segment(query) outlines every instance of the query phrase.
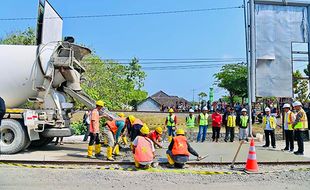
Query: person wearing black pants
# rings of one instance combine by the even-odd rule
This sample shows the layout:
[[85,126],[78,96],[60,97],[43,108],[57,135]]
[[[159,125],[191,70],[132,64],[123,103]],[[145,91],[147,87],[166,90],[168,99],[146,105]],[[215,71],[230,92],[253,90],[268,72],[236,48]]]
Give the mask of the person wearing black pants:
[[0,125],[1,127],[1,122],[5,114],[6,110],[6,108],[4,100],[0,97]]
[[225,142],[227,142],[230,132],[230,126],[229,128],[227,124],[228,122],[228,117],[231,113],[231,109],[228,105],[225,112],[223,115],[222,119],[222,123],[225,127]]
[[271,144],[273,148],[276,148],[275,133],[275,129],[277,125],[276,120],[276,118],[270,114],[270,108],[267,107],[265,110],[266,114],[263,118],[263,125],[265,133],[265,138],[266,142],[264,146],[262,147],[269,147],[270,143],[269,135],[271,138]]
[[295,118],[294,114],[290,111],[290,104],[284,104],[283,108],[284,110],[284,121],[283,125],[285,133],[285,139],[286,145],[284,149],[281,150],[283,151],[289,151],[293,152],[294,150],[294,133],[292,125],[295,119]]
[[287,151],[290,150],[288,151],[293,152],[294,150],[294,131],[292,130],[285,130],[285,139],[286,145],[284,149],[283,150],[283,151]]
[[85,133],[83,140],[83,141],[87,141],[88,138],[90,133],[89,129],[90,125],[90,122],[89,113],[87,110],[84,114],[83,119],[83,125],[87,126],[86,127],[86,131],[87,130]]
[[214,141],[218,142],[218,140],[220,136],[220,129],[222,128],[218,127],[213,127],[212,130],[213,134],[212,135],[213,142]]
[[304,136],[303,138],[304,131],[299,130],[295,130],[295,135],[298,147],[298,149],[295,153],[294,151],[294,154],[299,155],[303,155],[304,151]]
[[269,135],[271,138],[271,144],[273,148],[276,148],[275,135],[275,134],[274,130],[265,130],[265,134],[266,142],[264,146],[262,147],[269,147],[270,143],[270,140]]
[[99,133],[90,133],[89,135],[90,137],[89,146],[93,146],[94,144],[99,145],[100,144]]
[[303,110],[301,102],[297,101],[293,103],[294,108],[297,112],[296,118],[293,124],[293,128],[295,131],[295,135],[297,142],[298,146],[298,150],[293,154],[297,155],[303,155],[304,153],[304,139],[303,137],[304,133],[308,128],[308,121],[307,116],[304,110]]
[[212,136],[213,142],[218,142],[218,140],[220,136],[220,131],[222,123],[222,117],[220,113],[220,110],[218,109],[217,108],[216,112],[213,113],[211,117],[212,119],[212,130],[213,134]]

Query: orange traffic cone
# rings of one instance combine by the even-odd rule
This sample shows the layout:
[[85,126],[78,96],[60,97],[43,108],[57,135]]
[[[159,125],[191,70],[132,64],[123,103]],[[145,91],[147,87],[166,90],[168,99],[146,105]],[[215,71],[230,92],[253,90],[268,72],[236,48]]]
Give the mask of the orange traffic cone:
[[258,166],[256,158],[256,154],[254,142],[254,139],[252,138],[250,143],[250,147],[247,161],[246,165],[245,170],[249,172],[258,172]]

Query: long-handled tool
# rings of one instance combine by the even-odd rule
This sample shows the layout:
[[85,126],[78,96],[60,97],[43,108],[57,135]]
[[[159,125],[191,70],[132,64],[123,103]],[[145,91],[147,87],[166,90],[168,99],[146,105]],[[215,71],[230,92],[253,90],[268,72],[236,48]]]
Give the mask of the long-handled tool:
[[230,167],[232,168],[230,169],[234,169],[234,165],[237,157],[240,151],[241,147],[244,142],[243,139],[240,143],[236,153],[233,159],[232,163]]
[[203,160],[209,156],[208,154],[206,155],[196,159],[198,161],[199,161]]
[[209,156],[210,155],[207,155],[203,156],[199,158],[193,159],[188,160],[190,161],[199,161],[203,160]]

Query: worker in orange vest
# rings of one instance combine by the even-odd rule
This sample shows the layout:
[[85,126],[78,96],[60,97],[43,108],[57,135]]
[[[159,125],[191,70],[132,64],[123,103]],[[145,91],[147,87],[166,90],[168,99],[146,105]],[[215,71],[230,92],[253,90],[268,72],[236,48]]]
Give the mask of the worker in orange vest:
[[135,166],[138,168],[142,168],[146,169],[151,167],[151,163],[152,164],[155,157],[155,150],[153,142],[147,136],[149,133],[149,129],[145,123],[142,128],[140,130],[140,134],[134,139],[133,144],[133,151],[135,163]]
[[[124,120],[124,126],[122,130],[120,132],[121,134],[120,135],[122,139],[124,145],[127,145],[128,144],[127,137],[128,132],[126,126],[125,128],[126,124],[126,118],[124,113],[118,113],[118,115],[123,122]],[[116,133],[116,137],[117,135],[119,131],[117,132]]]
[[116,132],[114,133],[113,133],[115,141],[115,145],[113,149],[113,155],[118,156],[120,155],[120,144],[122,140],[124,144],[127,145],[127,139],[125,135],[126,130],[125,126],[125,122],[126,118],[125,118],[123,113],[119,113],[118,116],[120,117],[115,119],[115,124],[117,128]]
[[[100,127],[99,129],[100,124],[99,121],[102,116],[99,116],[99,111],[103,108],[104,104],[104,102],[100,100],[96,102],[96,108],[92,110],[89,114],[90,118],[90,125],[89,129],[90,135],[89,133],[90,139],[88,147],[88,153],[87,157],[92,159],[97,157],[97,158],[101,156],[101,146],[99,138]],[[95,157],[93,155],[93,146],[95,142]]]
[[113,121],[107,121],[103,130],[104,135],[106,136],[108,141],[107,154],[107,160],[110,161],[114,161],[114,160],[113,156],[112,158],[113,148],[115,144],[114,135],[116,134],[117,128],[115,120],[111,120]]
[[168,167],[172,167],[183,168],[186,163],[189,159],[190,154],[191,154],[197,157],[197,160],[200,160],[201,158],[199,154],[191,147],[187,140],[185,136],[185,133],[183,129],[178,129],[176,132],[177,137],[173,137],[173,138],[170,144],[166,153],[167,154],[168,162],[169,162]]

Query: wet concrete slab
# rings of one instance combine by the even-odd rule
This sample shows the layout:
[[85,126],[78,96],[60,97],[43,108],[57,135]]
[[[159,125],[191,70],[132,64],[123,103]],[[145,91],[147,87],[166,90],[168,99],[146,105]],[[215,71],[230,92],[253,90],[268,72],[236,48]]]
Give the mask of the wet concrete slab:
[[[88,144],[77,140],[73,141],[75,142],[66,140],[64,145],[58,145],[56,146],[52,143],[44,147],[35,149],[29,149],[14,155],[0,155],[0,160],[3,161],[15,160],[24,161],[77,161],[75,162],[83,161],[88,162],[86,161],[98,162],[98,159],[91,160],[86,158]],[[208,155],[208,157],[201,162],[208,163],[230,163],[233,159],[239,145],[239,142],[229,143],[219,142],[221,143],[207,142],[203,143],[191,143],[192,147],[202,156]],[[262,148],[263,143],[256,143],[257,162],[297,162],[310,161],[310,142],[305,143],[305,156],[297,156],[292,153],[280,151],[284,146],[284,141],[277,141],[277,149],[269,148]],[[249,143],[242,144],[242,146],[236,161],[239,162],[246,162],[249,149]],[[117,161],[133,161],[132,154],[128,146],[122,150],[122,156],[115,157]],[[156,159],[160,162],[166,162],[166,149],[156,149]],[[102,153],[106,156],[106,148],[102,146]],[[191,156],[191,161],[195,161],[195,157]],[[163,147],[169,147],[166,142]],[[106,161],[105,157],[103,157],[102,161]]]

